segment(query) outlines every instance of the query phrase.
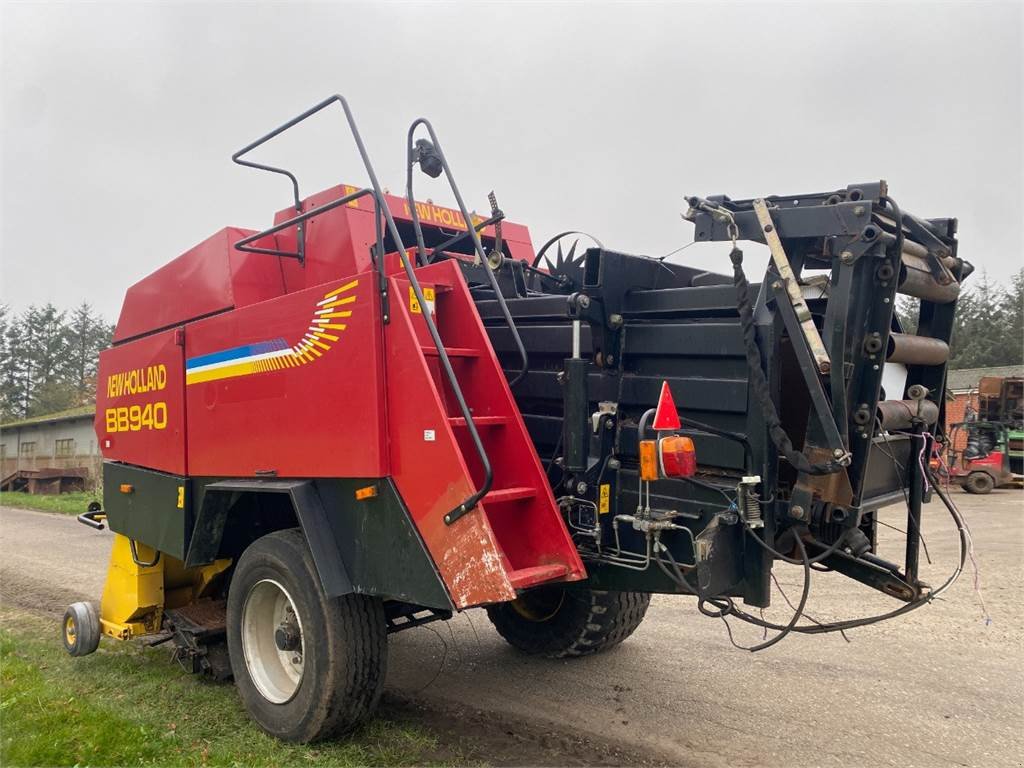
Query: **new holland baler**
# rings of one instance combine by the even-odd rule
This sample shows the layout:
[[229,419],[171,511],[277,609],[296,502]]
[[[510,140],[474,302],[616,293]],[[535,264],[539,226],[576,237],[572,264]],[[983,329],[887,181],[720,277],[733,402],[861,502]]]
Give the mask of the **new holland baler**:
[[[569,658],[607,649],[628,638],[644,617],[652,593],[690,595],[705,615],[751,622],[774,632],[756,651],[791,633],[840,631],[916,609],[946,589],[961,569],[969,535],[954,505],[925,475],[941,420],[948,341],[961,282],[972,268],[957,256],[955,219],[922,219],[899,209],[882,181],[827,192],[764,199],[688,198],[696,241],[721,241],[733,274],[717,274],[594,244],[576,252],[582,234],[561,233],[535,251],[527,228],[507,221],[492,193],[486,217],[467,210],[432,126],[420,118],[409,129],[406,197],[383,192],[344,98],[333,96],[236,153],[236,163],[287,177],[294,199],[265,231],[226,228],[129,288],[111,347],[101,354],[95,428],[104,454],[104,503],[79,517],[87,525],[116,532],[101,604],[75,603],[64,616],[64,644],[74,656],[95,651],[101,636],[171,643],[193,670],[235,680],[250,715],[269,733],[289,740],[314,740],[349,730],[372,712],[384,682],[387,635],[481,605],[504,639],[527,653]],[[251,160],[253,150],[332,104],[342,109],[370,183],[303,196],[291,171]],[[892,597],[898,606],[885,615],[824,624],[801,621],[815,568],[842,573]],[[935,492],[947,506],[961,541],[961,561],[944,585],[927,585],[918,578],[921,504]],[[802,566],[805,588],[791,622],[774,625],[740,606],[766,607],[776,560]],[[907,505],[907,549],[899,564],[879,556],[875,536],[878,509],[896,503]],[[415,200],[415,168],[449,181],[456,209]],[[747,283],[739,242],[765,242],[773,257],[759,285]],[[916,334],[905,334],[893,309],[898,293],[921,299]]]

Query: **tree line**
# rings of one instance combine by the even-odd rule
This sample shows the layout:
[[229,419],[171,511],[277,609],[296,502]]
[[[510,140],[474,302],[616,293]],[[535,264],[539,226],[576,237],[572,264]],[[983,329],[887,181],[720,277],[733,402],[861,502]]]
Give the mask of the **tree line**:
[[[99,352],[110,344],[114,327],[84,302],[74,309],[61,309],[51,303],[29,307],[19,314],[12,313],[7,305],[0,304],[0,421],[9,421],[62,410],[94,402]],[[970,368],[1024,364],[1024,268],[1004,286],[996,285],[983,273],[971,278],[959,299],[951,346],[950,368]],[[907,332],[914,332],[917,320],[917,300],[901,296],[896,309]]]
[[84,302],[74,309],[64,310],[50,303],[40,306],[32,305],[17,315],[6,305],[0,303],[0,421],[5,422],[54,412],[94,402],[99,351],[110,345],[114,327]]
[[[984,273],[973,275],[967,280],[958,300],[950,348],[949,369],[959,369],[1014,365],[1024,365],[1024,269],[1020,269],[1004,286],[997,285]],[[919,304],[918,300],[900,296],[896,306],[904,329],[908,332],[916,332]]]

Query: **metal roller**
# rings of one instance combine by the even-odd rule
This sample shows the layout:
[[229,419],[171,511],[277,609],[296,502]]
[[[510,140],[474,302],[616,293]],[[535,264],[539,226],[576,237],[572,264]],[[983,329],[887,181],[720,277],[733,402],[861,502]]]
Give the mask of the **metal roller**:
[[889,337],[886,358],[887,362],[901,363],[915,365],[940,365],[946,362],[949,356],[949,347],[947,343],[938,339],[908,334],[891,333]]
[[932,426],[938,420],[939,406],[930,400],[885,400],[878,403],[877,412],[881,427],[886,430],[907,429],[913,425],[914,421],[919,419]]
[[[911,239],[912,235],[904,229],[904,241],[902,247],[902,255],[905,257],[909,255],[921,259],[929,258],[929,251],[925,246],[915,240]],[[946,268],[952,271],[959,266],[959,259],[951,255],[946,255],[940,259]],[[875,216],[879,222],[888,226],[889,230],[895,230],[895,222],[887,216],[876,213]],[[887,231],[886,235],[893,236],[892,231]]]
[[[902,254],[905,259],[908,256],[919,259],[925,259],[930,258],[928,251],[925,247],[911,240],[904,240]],[[961,266],[958,258],[951,256],[947,256],[939,260],[951,271]]]
[[960,291],[960,284],[954,281],[946,285],[939,284],[931,274],[927,264],[923,259],[910,255],[904,250],[901,263],[898,291],[903,294],[912,296],[936,303],[949,303],[956,300]]

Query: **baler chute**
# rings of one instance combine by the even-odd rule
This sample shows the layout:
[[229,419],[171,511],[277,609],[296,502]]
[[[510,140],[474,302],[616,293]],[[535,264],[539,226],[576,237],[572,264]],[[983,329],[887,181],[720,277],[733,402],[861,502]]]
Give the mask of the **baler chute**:
[[[112,348],[102,354],[96,428],[104,454],[104,508],[84,515],[93,527],[106,522],[117,535],[101,609],[78,603],[68,611],[64,637],[73,654],[93,651],[100,635],[171,639],[196,670],[235,678],[250,713],[268,733],[306,741],[345,731],[371,712],[381,690],[387,634],[483,605],[501,635],[523,651],[559,657],[583,655],[619,644],[640,624],[652,593],[690,594],[707,614],[766,624],[737,605],[767,606],[774,559],[803,565],[806,584],[798,612],[765,647],[790,632],[837,631],[885,617],[824,625],[799,623],[815,563],[839,571],[903,602],[889,616],[915,609],[942,591],[919,582],[917,563],[921,502],[940,493],[967,547],[966,530],[952,503],[924,475],[940,426],[948,344],[959,287],[971,267],[956,256],[956,220],[917,218],[896,206],[884,183],[859,184],[828,193],[734,201],[724,197],[688,199],[696,240],[731,243],[732,276],[595,246],[564,251],[557,235],[535,254],[527,229],[506,220],[492,193],[488,218],[469,213],[432,125],[421,118],[409,128],[406,198],[383,193],[345,100],[335,95],[236,153],[235,162],[290,178],[294,200],[264,231],[225,229],[129,289]],[[247,159],[250,151],[335,103],[343,110],[371,183],[302,197],[293,173]],[[878,509],[906,502],[909,535],[903,564],[883,560],[874,547]],[[450,185],[456,210],[415,200],[415,166]],[[741,240],[767,243],[773,259],[759,286],[747,283]],[[898,292],[922,300],[917,333],[905,334],[893,310]]]

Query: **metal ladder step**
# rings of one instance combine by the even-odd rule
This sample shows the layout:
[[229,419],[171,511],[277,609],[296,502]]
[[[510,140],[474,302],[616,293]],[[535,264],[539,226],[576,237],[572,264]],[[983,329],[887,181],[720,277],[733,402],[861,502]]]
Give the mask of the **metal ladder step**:
[[[476,427],[493,427],[506,425],[509,421],[508,417],[502,416],[473,416],[473,422]],[[465,417],[449,417],[449,423],[454,427],[466,427],[467,423]]]
[[[480,356],[480,350],[472,348],[450,347],[445,347],[445,351],[449,358],[456,357],[475,358]],[[422,346],[423,355],[428,356],[439,357],[439,353],[437,347],[432,346]]]
[[568,575],[570,568],[562,564],[551,564],[525,568],[507,572],[507,576],[514,589],[524,589],[531,586],[553,580]]
[[483,497],[482,501],[485,505],[490,504],[496,504],[513,502],[532,498],[536,496],[537,492],[535,488],[522,486],[520,487],[512,487],[492,490]]

